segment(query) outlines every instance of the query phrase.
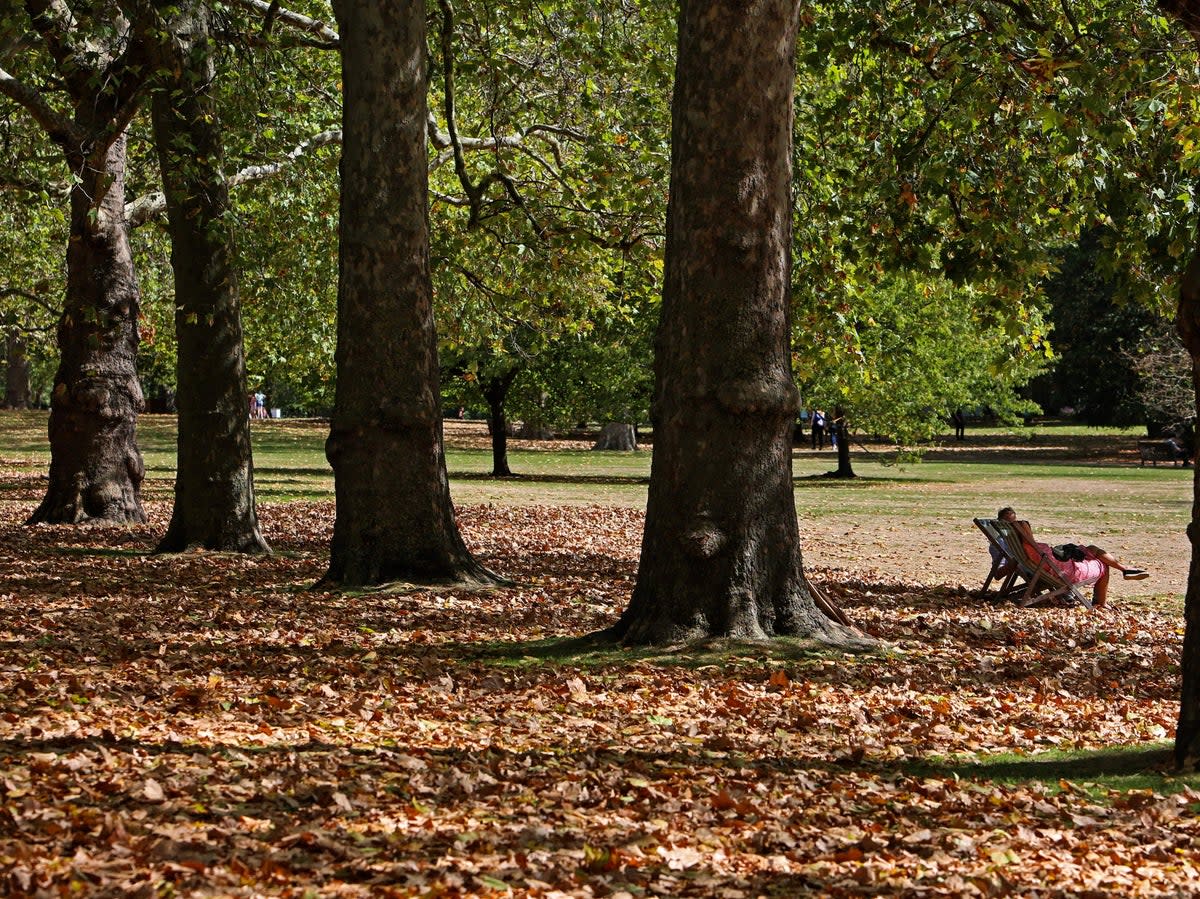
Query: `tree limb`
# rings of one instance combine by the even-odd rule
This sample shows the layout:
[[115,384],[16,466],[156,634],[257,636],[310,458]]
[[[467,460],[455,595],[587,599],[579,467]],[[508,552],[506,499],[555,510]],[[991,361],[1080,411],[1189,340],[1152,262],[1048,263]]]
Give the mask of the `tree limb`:
[[[248,166],[231,175],[226,182],[229,188],[271,177],[280,173],[314,150],[326,145],[340,143],[342,138],[342,130],[329,130],[317,134],[297,146],[277,162]],[[126,204],[125,209],[126,221],[130,227],[139,227],[166,211],[165,196],[159,190],[144,195]]]
[[68,145],[77,148],[85,143],[89,136],[73,122],[50,105],[40,91],[16,78],[4,69],[0,68],[0,92],[25,108],[53,141],[61,145]]
[[469,202],[470,209],[467,228],[474,228],[479,222],[482,198],[487,183],[477,185],[473,184],[466,166],[463,147],[457,133],[453,48],[454,12],[449,0],[439,0],[439,6],[442,12],[442,23],[440,32],[442,55],[444,106],[449,144],[452,152],[456,174]]
[[319,148],[331,144],[341,144],[342,132],[339,128],[318,133],[297,146],[276,163],[249,166],[230,176],[227,183],[230,188],[246,183],[264,179],[275,175],[287,168],[306,155]]
[[[57,314],[60,310],[57,306],[47,301],[37,292],[15,287],[0,288],[0,299],[11,297],[18,297],[46,311]],[[47,328],[37,328],[29,327],[30,332],[47,330]]]
[[314,36],[320,42],[314,45],[326,49],[338,49],[340,45],[340,34],[324,22],[281,7],[276,0],[235,0],[241,7],[263,14],[263,34],[269,33],[275,20],[295,30]]

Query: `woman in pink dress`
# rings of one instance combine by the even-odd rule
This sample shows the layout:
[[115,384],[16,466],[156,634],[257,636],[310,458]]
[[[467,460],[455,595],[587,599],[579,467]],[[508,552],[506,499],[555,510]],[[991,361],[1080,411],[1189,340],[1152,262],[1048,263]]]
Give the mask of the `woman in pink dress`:
[[1015,511],[1010,507],[999,510],[998,517],[1013,524],[1026,542],[1035,547],[1049,559],[1055,566],[1065,581],[1072,584],[1084,584],[1093,583],[1093,607],[1102,607],[1105,603],[1111,569],[1120,570],[1126,580],[1139,580],[1148,577],[1148,572],[1142,569],[1126,566],[1110,553],[1094,545],[1080,546],[1076,544],[1066,544],[1057,548],[1036,540],[1028,522],[1017,519]]

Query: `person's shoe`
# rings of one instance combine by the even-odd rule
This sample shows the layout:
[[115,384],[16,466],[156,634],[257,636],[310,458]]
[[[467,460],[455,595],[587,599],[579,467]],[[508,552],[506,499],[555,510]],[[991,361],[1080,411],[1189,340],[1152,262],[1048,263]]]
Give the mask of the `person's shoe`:
[[1148,571],[1137,568],[1128,568],[1123,571],[1123,579],[1134,580],[1139,580],[1147,578],[1149,575]]

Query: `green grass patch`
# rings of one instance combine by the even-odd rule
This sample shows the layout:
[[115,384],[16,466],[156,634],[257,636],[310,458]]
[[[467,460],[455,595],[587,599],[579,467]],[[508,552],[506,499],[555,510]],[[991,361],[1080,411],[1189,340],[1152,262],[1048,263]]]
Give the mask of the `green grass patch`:
[[1111,791],[1121,794],[1149,791],[1162,795],[1172,794],[1187,788],[1200,789],[1200,773],[1179,775],[1173,772],[1173,745],[1168,742],[1156,742],[1096,750],[1053,750],[1033,755],[1002,754],[971,762],[926,764],[919,767],[922,773],[976,780],[986,780],[1008,785],[1040,783],[1052,791],[1076,790],[1097,803],[1112,803]]

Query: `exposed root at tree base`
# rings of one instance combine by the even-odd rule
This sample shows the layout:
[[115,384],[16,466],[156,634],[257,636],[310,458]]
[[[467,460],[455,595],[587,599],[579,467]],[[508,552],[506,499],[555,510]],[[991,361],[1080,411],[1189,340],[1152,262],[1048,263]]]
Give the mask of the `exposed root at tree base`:
[[766,646],[791,645],[804,648],[808,651],[841,651],[853,653],[862,653],[880,651],[887,648],[887,644],[856,629],[830,620],[806,633],[742,636],[695,633],[672,637],[648,638],[630,637],[628,630],[617,625],[588,635],[586,639],[606,644],[627,647],[650,647],[703,650],[716,645]]
[[451,590],[458,589],[476,591],[505,588],[516,586],[516,582],[482,568],[483,574],[467,574],[453,577],[420,579],[400,579],[372,584],[356,584],[344,583],[331,579],[327,576],[314,583],[309,589],[313,591],[321,591],[372,594],[415,594],[440,590]]

